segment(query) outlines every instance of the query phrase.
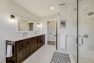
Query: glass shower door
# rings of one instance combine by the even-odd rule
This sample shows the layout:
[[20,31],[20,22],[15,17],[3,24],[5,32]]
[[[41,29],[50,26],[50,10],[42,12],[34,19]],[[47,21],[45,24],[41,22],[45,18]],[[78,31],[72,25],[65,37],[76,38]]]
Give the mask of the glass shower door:
[[78,5],[79,9],[78,11],[80,12],[78,12],[79,16],[78,15],[79,22],[78,20],[79,28],[79,32],[78,30],[79,34],[79,63],[94,63],[94,0],[79,0],[79,7]]
[[58,9],[59,7],[58,11],[57,16],[58,14],[57,19],[57,24],[58,30],[57,28],[58,36],[58,42],[57,40],[58,44],[57,42],[58,46],[57,49],[60,50],[62,49],[66,51],[72,55],[74,59],[75,63],[77,63],[77,46],[76,42],[77,34],[77,8],[76,4],[77,6],[76,0],[70,0],[72,1],[68,0],[57,0],[60,1],[58,5]]

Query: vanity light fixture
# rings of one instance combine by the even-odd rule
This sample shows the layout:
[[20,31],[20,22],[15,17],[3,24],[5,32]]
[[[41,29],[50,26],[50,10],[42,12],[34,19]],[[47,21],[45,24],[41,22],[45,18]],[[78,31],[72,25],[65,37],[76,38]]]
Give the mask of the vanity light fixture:
[[10,15],[10,22],[15,23],[16,21],[15,20],[15,16],[14,15]]
[[42,24],[38,23],[37,22],[37,26],[38,28],[42,27]]
[[10,15],[11,20],[12,19],[15,19],[15,16],[14,15]]
[[37,26],[40,27],[40,23],[37,23]]

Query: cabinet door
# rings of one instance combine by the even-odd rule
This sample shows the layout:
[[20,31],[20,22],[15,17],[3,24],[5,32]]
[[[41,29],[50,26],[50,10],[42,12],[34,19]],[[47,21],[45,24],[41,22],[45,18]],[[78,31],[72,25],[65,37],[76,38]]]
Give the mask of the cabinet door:
[[44,43],[45,42],[44,39],[45,41],[44,35],[40,35],[39,37],[38,35],[38,47],[41,47]]
[[39,48],[44,44],[44,40],[43,35],[38,36],[36,37],[36,41],[35,43],[37,50]]
[[34,45],[35,47],[35,38],[34,37],[30,39],[30,53],[32,54],[35,50]]
[[41,36],[37,36],[37,41],[38,49],[41,45]]
[[41,38],[42,45],[46,44],[45,43],[45,35],[42,35]]
[[27,38],[29,39],[25,39],[23,43],[23,59],[25,59],[31,55],[34,51],[34,42],[33,38]]
[[35,37],[34,42],[34,46],[35,52],[38,48],[38,46],[37,41],[38,43],[37,37]]
[[30,52],[30,41],[29,43],[28,39],[25,39],[23,43],[23,59],[26,59],[28,56]]
[[22,43],[24,41],[18,41],[20,42],[16,42],[15,45],[15,49],[16,57],[16,61],[17,63],[21,63],[23,59],[23,53],[22,52],[23,48]]

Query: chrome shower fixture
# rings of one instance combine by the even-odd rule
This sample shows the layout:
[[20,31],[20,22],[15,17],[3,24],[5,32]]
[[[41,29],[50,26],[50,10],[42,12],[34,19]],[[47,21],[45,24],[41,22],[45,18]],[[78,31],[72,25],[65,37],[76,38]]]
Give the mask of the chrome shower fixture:
[[90,16],[94,14],[94,12],[88,12],[88,16]]

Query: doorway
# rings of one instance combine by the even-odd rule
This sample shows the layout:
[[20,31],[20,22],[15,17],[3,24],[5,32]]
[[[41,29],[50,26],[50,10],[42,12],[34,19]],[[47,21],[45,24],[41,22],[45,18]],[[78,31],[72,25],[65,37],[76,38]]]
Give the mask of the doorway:
[[51,45],[57,46],[56,45],[56,41],[57,43],[56,37],[57,33],[56,32],[57,28],[56,30],[57,26],[56,28],[56,21],[48,21],[47,24],[47,30],[48,38],[47,42],[49,43],[46,44]]

